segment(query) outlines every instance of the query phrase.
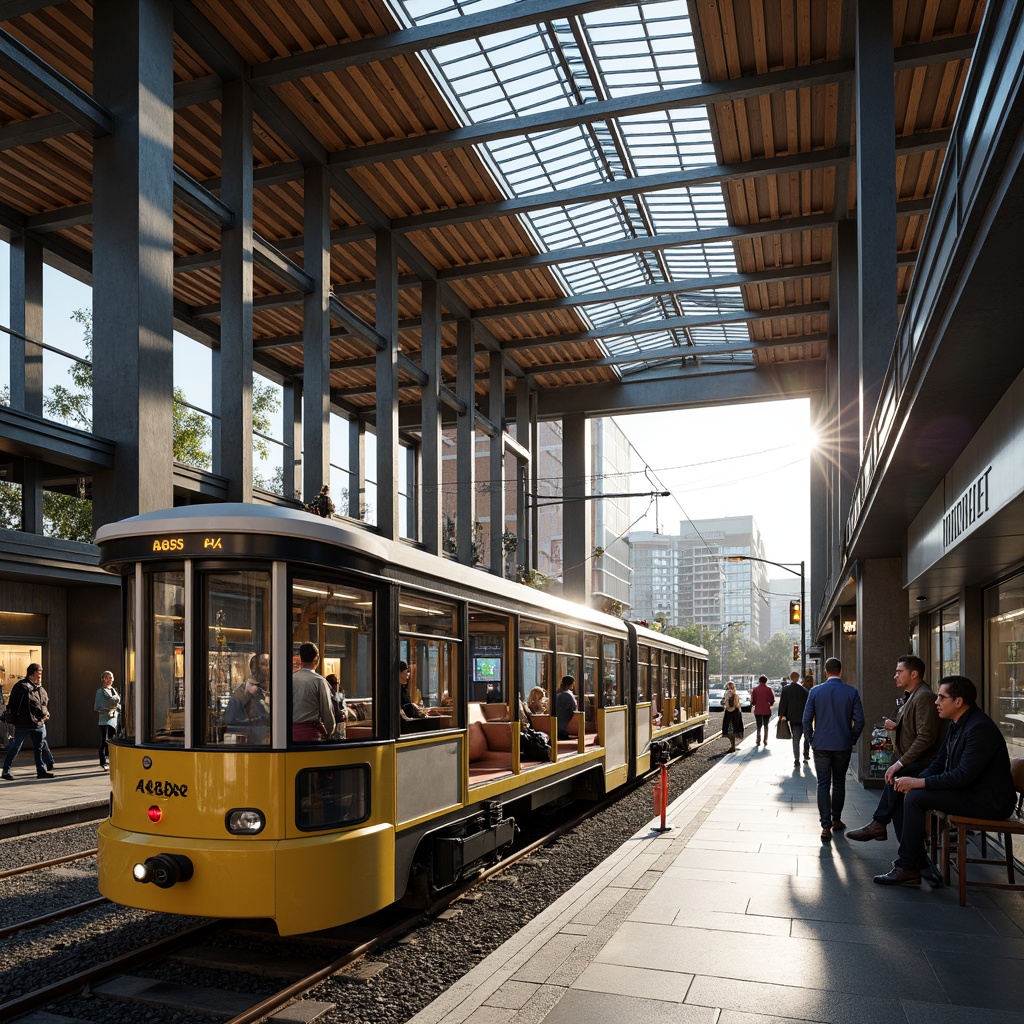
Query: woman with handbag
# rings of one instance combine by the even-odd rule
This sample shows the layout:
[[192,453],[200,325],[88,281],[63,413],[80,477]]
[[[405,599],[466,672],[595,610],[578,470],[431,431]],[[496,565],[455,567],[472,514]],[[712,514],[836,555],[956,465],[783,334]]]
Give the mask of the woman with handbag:
[[734,683],[730,681],[726,685],[726,691],[724,699],[724,710],[722,726],[722,733],[730,742],[729,752],[735,751],[737,742],[743,735],[743,723],[739,700]]

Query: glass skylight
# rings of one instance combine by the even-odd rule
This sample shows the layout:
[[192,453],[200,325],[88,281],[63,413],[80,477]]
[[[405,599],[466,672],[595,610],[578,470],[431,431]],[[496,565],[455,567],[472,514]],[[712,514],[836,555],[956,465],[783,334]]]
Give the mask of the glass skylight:
[[[676,0],[651,0],[494,33],[482,38],[438,47],[427,61],[467,126],[616,99],[643,96],[700,82],[695,47],[685,5]],[[722,226],[728,222],[720,186],[705,183],[552,207],[523,216],[542,250],[566,254],[553,268],[570,295],[597,297],[602,292],[736,273],[732,244],[720,242],[588,256],[578,251],[585,247]],[[638,177],[669,174],[717,162],[705,109],[701,107],[634,113],[610,120],[537,132],[482,144],[481,149],[509,197],[521,197]],[[710,361],[751,364],[750,333],[745,323],[674,325],[663,323],[681,317],[702,319],[743,309],[739,288],[669,294],[633,295],[578,307],[592,328],[604,331],[621,325],[623,333],[600,341],[609,355],[633,355],[679,347],[679,364],[694,365],[705,347]],[[427,25],[499,8],[512,13],[517,4],[488,0],[390,0],[400,21],[410,25]],[[624,376],[671,364],[660,359],[621,364]],[[633,333],[629,328],[652,324],[651,332]],[[744,351],[724,351],[730,344]]]

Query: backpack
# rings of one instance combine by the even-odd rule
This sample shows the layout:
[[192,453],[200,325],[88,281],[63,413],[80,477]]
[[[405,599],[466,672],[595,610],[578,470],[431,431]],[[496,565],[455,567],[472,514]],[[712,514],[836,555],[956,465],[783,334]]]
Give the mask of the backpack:
[[522,760],[533,761],[545,761],[550,760],[550,745],[549,738],[543,733],[538,730],[525,725],[521,725],[520,734],[520,756]]

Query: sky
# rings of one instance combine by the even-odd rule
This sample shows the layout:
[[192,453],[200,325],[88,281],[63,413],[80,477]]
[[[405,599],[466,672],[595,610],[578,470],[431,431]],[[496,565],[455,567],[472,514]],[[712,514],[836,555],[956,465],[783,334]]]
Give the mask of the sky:
[[[795,399],[616,417],[616,421],[634,447],[634,462],[649,465],[653,476],[672,496],[659,499],[655,510],[646,499],[633,499],[632,517],[641,517],[634,528],[678,534],[680,521],[732,515],[752,515],[762,535],[766,559],[789,563],[809,562],[809,457],[812,441],[808,399]],[[790,574],[768,565],[769,578],[780,579]],[[643,489],[636,485],[639,476],[634,474],[632,490]]]

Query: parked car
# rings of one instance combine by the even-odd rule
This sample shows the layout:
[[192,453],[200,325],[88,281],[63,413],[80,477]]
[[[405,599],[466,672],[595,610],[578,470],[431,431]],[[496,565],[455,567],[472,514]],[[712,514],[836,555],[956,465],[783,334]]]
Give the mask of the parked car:
[[722,688],[711,688],[708,692],[708,707],[709,711],[720,711],[724,710],[724,702],[725,690]]
[[749,712],[752,708],[752,697],[750,689],[741,689],[737,688],[737,694],[739,698],[741,711],[745,711]]

